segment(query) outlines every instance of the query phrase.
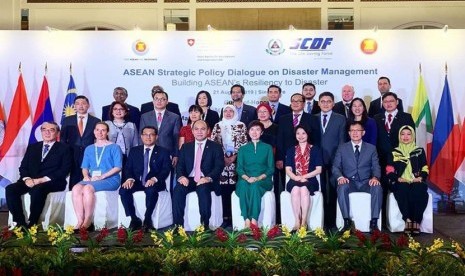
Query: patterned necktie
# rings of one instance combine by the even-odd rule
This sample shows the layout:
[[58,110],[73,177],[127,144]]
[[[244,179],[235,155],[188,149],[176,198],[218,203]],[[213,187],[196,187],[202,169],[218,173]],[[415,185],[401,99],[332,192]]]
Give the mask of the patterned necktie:
[[158,112],[157,115],[157,121],[159,127],[162,121],[162,117],[161,112]]
[[346,103],[345,106],[345,113],[347,119],[349,114],[349,109],[350,103]]
[[323,128],[325,128],[327,123],[327,114],[324,114],[323,117]]
[[83,120],[84,116],[79,116],[78,128],[79,130],[80,136],[82,136],[84,131],[84,124]]
[[195,161],[194,166],[194,181],[197,182],[200,180],[201,176],[201,167],[202,151],[202,143],[197,143],[198,145]]
[[311,113],[312,108],[312,104],[311,101],[308,101],[307,104],[307,113]]
[[390,133],[392,118],[392,114],[388,114],[387,120],[385,124],[385,128],[388,133]]
[[145,150],[144,157],[144,168],[142,178],[142,182],[144,186],[146,182],[147,173],[148,174],[149,156],[150,152],[150,148],[146,148]]
[[293,123],[294,128],[296,125],[297,127],[298,121],[299,114],[294,114]]
[[50,148],[50,145],[48,144],[44,144],[43,149],[42,160],[43,162],[43,160],[46,156],[46,155],[48,152]]
[[357,163],[358,163],[360,155],[359,145],[355,145],[355,156]]
[[273,104],[271,105],[272,111],[272,117],[274,120],[276,112],[275,108],[275,104]]

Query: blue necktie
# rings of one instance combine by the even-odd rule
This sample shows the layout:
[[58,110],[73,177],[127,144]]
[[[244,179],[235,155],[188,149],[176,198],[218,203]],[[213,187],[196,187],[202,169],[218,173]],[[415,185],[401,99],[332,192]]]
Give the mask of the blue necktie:
[[307,113],[311,113],[312,109],[311,102],[309,102],[311,101],[307,102]]
[[48,152],[50,147],[50,145],[48,144],[44,144],[43,149],[42,160],[42,162]]
[[146,179],[148,172],[149,158],[150,148],[146,148],[145,150],[144,157],[144,168],[142,178],[142,182],[144,186],[146,182]]

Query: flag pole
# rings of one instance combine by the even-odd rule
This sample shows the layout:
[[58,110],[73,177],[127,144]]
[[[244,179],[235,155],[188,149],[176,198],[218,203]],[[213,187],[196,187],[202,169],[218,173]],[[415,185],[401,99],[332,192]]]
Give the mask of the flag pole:
[[45,70],[45,75],[46,75],[48,71],[48,66],[46,61],[45,65],[45,69],[44,72]]
[[22,72],[22,68],[21,61],[19,64],[18,71],[21,75]]
[[70,61],[69,72],[70,70],[70,75],[72,75],[72,64]]

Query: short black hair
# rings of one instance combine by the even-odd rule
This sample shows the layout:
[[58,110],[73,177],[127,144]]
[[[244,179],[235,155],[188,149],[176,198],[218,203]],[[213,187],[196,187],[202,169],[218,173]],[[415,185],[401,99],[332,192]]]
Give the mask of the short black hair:
[[328,91],[324,91],[326,92],[322,92],[319,96],[319,101],[322,97],[326,96],[330,97],[332,100],[333,101],[334,101],[334,97],[333,93],[332,93]]
[[386,97],[391,96],[395,98],[397,101],[398,99],[397,94],[393,92],[387,92],[382,95],[382,99],[383,101]]
[[280,95],[282,92],[282,91],[281,87],[280,87],[276,85],[270,85],[267,90],[267,94],[268,93],[270,88],[277,88],[279,92]]
[[298,124],[294,129],[294,138],[297,145],[298,143],[296,136],[297,132],[298,129],[302,129],[306,132],[307,136],[307,142],[311,144],[311,132],[310,128],[302,124]]
[[57,132],[61,131],[60,130],[60,126],[54,121],[46,121],[42,123],[42,125],[46,123],[49,124],[54,125]]
[[156,94],[163,94],[165,95],[167,100],[169,99],[168,97],[168,93],[162,90],[158,90],[154,92],[152,92],[152,98],[154,98]]
[[233,90],[233,88],[238,87],[240,88],[242,94],[245,95],[245,89],[242,85],[238,84],[236,84],[232,86],[230,90],[230,94],[232,94]]
[[382,80],[383,79],[387,80],[387,81],[390,86],[391,83],[389,78],[384,76],[380,76],[382,77],[379,77],[378,81]]
[[83,95],[81,95],[77,96],[74,100],[74,102],[75,104],[77,100],[82,99],[84,99],[89,105],[89,101],[87,97]]
[[316,89],[316,88],[314,84],[312,83],[305,83],[302,85],[302,89],[304,89],[305,86],[310,86],[314,88],[315,91]]
[[354,121],[350,123],[348,127],[348,131],[350,131],[350,127],[353,126],[360,126],[362,130],[365,130],[365,128],[361,121]]
[[254,120],[250,122],[247,128],[249,130],[253,127],[257,126],[260,127],[262,132],[263,132],[265,128],[263,124],[264,123],[262,123],[258,120]]
[[291,95],[290,99],[292,102],[292,98],[295,96],[300,96],[301,97],[303,102],[305,102],[305,97],[300,93],[293,93],[295,94]]
[[141,135],[145,129],[150,129],[154,130],[155,134],[158,135],[158,131],[156,127],[152,126],[145,126],[141,131]]
[[[203,115],[203,109],[198,105],[191,105],[188,110],[189,114],[192,111],[196,111],[200,112],[200,115]],[[189,115],[188,119],[187,124],[191,124],[191,120]],[[201,116],[200,119],[202,118]]]
[[125,117],[124,115],[124,120],[127,121],[129,120],[129,109],[126,103],[123,103],[115,101],[110,105],[109,112],[109,117],[112,122],[114,120],[113,111],[114,106],[118,104],[122,106],[122,107],[126,112]]

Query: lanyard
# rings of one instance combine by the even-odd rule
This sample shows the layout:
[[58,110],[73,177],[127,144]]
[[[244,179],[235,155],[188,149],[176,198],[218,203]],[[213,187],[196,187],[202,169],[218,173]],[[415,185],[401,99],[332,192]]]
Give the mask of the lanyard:
[[98,169],[101,162],[103,155],[106,145],[104,145],[99,157],[98,152],[98,148],[95,144],[95,153],[96,165]]

